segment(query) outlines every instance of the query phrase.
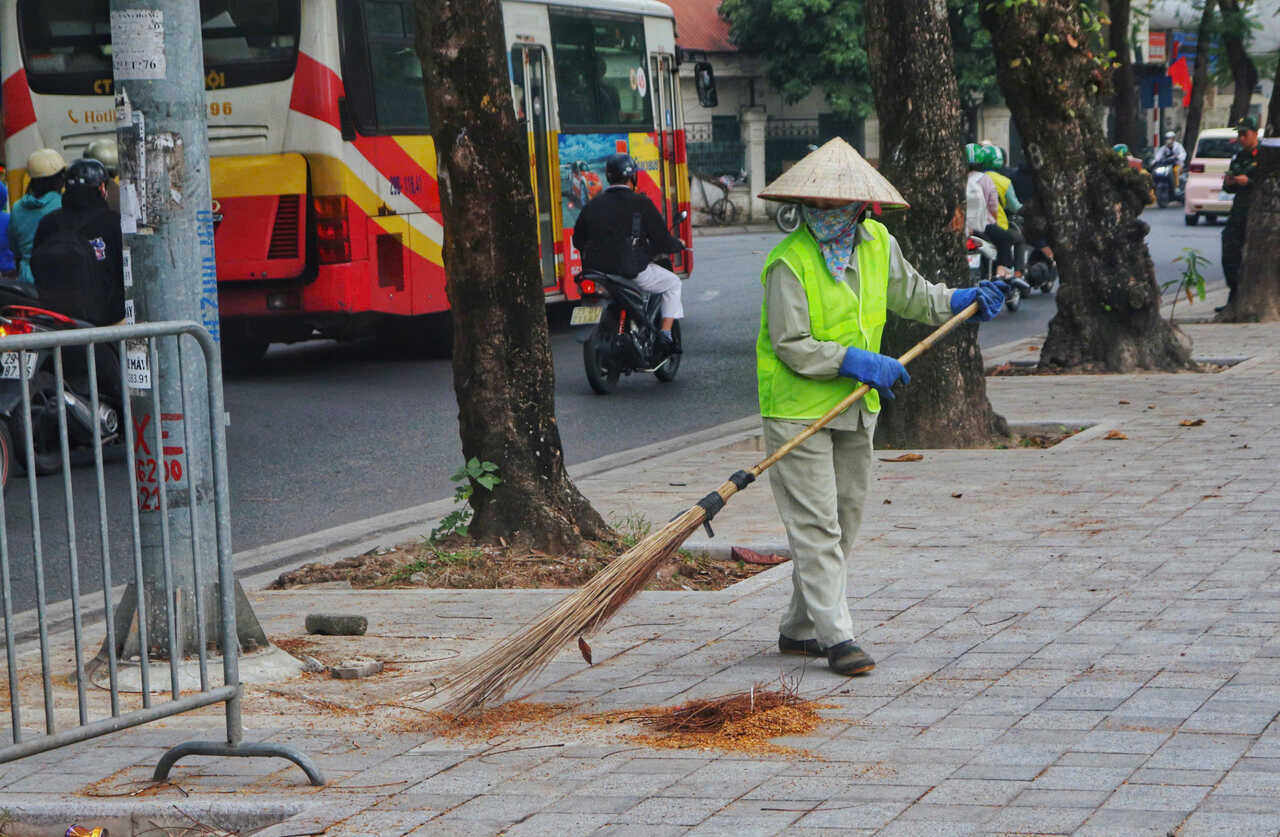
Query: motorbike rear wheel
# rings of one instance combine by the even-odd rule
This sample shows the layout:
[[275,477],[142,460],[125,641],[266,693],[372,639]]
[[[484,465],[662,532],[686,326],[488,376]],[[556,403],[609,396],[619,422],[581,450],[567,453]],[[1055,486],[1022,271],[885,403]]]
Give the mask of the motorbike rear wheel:
[[799,226],[801,221],[801,210],[799,205],[790,203],[782,205],[776,213],[775,220],[780,230],[786,233],[794,232]]
[[[661,366],[654,371],[655,378],[664,383],[669,383],[675,380],[681,362],[682,354],[671,354]],[[680,344],[680,321],[676,320],[673,324],[672,331],[674,342]]]
[[593,331],[583,346],[584,367],[589,385],[596,394],[605,395],[612,393],[616,389],[620,375],[616,359],[612,357],[609,340],[605,332],[606,320],[602,320]]

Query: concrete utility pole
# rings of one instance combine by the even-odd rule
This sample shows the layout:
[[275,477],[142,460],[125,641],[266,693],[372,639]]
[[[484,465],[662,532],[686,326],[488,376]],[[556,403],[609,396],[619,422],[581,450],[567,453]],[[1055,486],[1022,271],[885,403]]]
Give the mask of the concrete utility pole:
[[[219,325],[201,32],[200,5],[192,0],[111,0],[110,9],[125,268],[126,319],[130,322],[188,320],[199,322],[218,339]],[[218,642],[217,561],[212,464],[207,450],[210,434],[205,371],[201,353],[192,340],[184,345],[180,365],[175,338],[164,338],[151,353],[145,340],[129,345],[126,356],[136,470],[145,614],[137,617],[146,630],[146,644],[153,658],[182,658],[196,652],[201,634],[211,649]],[[138,602],[132,585],[116,612],[120,652],[135,649],[139,631],[129,629]],[[267,644],[261,629],[237,584],[239,639],[246,648]],[[166,577],[174,593],[166,609]],[[170,566],[163,560],[166,549],[172,557]],[[183,407],[182,380],[188,394]]]

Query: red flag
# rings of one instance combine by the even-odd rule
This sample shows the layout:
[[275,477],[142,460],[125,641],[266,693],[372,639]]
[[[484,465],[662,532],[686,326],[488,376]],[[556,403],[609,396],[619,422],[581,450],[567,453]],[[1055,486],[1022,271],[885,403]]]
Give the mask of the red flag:
[[1183,90],[1183,99],[1182,103],[1184,107],[1190,106],[1192,87],[1192,81],[1185,56],[1181,56],[1169,67],[1168,76],[1172,82]]

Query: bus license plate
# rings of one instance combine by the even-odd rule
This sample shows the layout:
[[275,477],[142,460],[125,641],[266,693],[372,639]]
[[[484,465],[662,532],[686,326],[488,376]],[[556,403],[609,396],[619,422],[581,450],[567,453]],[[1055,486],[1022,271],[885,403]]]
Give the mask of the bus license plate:
[[604,306],[600,305],[596,306],[590,306],[580,305],[572,311],[570,326],[592,325],[599,322],[603,314]]
[[[0,355],[0,379],[18,379],[20,375],[20,369],[19,352],[5,352]],[[22,352],[23,368],[21,376],[27,379],[31,379],[34,373],[38,354],[34,352]]]
[[981,254],[976,253],[967,255],[968,265],[971,270],[975,270],[981,267]]

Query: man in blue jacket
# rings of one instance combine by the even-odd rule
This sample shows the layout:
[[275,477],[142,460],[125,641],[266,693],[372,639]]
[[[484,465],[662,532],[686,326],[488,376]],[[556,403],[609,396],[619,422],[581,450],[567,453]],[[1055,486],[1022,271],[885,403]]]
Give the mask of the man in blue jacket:
[[19,278],[23,281],[35,283],[30,264],[36,232],[40,222],[46,215],[61,207],[61,193],[66,165],[58,151],[46,148],[32,152],[27,161],[27,171],[30,181],[27,192],[15,205],[11,214],[7,231],[9,244],[18,265]]

